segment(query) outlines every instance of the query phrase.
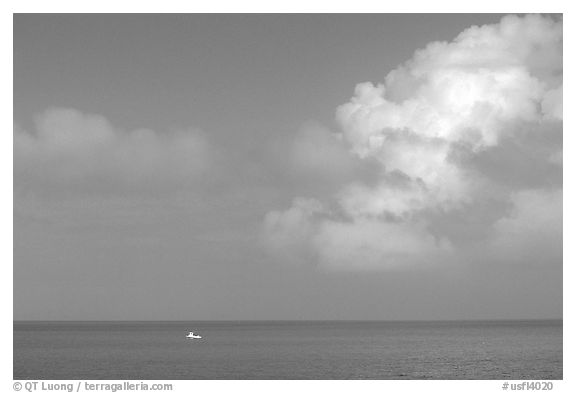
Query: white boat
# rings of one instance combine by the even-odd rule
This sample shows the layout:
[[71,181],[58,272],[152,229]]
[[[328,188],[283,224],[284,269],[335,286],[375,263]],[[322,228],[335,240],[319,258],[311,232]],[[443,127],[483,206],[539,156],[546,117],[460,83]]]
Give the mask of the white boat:
[[189,332],[187,336],[186,337],[186,338],[191,339],[199,339],[203,338],[199,335],[198,335],[191,331],[192,332]]

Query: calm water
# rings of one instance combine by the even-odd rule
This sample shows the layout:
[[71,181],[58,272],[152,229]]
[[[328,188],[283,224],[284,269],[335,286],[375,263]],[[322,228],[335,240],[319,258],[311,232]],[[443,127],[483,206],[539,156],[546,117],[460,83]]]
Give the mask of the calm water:
[[[562,321],[488,321],[484,322],[136,322],[83,322],[14,322],[14,379],[323,379],[562,379]],[[183,338],[190,329],[204,336],[202,340],[187,340]]]

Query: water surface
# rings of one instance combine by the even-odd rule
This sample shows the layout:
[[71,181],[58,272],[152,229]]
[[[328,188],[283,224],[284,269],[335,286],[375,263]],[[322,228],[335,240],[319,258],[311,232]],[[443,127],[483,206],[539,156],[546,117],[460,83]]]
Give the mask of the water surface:
[[[14,322],[14,379],[337,379],[562,379],[562,321],[377,322],[325,322]],[[184,337],[191,329],[205,337],[200,340],[188,340]]]

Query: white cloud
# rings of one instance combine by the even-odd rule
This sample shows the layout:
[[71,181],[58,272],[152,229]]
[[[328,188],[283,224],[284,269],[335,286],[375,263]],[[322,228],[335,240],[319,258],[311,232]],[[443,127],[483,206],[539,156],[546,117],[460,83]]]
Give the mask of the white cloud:
[[25,131],[16,125],[14,131],[14,168],[15,188],[20,191],[38,191],[63,192],[69,194],[79,191],[94,192],[113,192],[131,190],[156,192],[166,188],[183,187],[197,179],[207,169],[210,158],[210,147],[202,132],[191,130],[160,133],[147,129],[127,131],[115,127],[102,116],[87,114],[71,109],[51,109],[36,118],[36,129],[31,132]]
[[376,217],[381,216],[387,213],[401,217],[426,207],[425,192],[419,183],[413,183],[401,189],[387,184],[382,184],[376,187],[371,188],[362,184],[352,184],[345,187],[339,195],[339,203],[347,215],[354,217]]
[[[341,131],[337,139],[343,142],[349,156],[359,160],[373,160],[380,164],[380,177],[376,184],[366,185],[362,181],[346,182],[328,204],[337,203],[330,216],[301,215],[298,223],[291,221],[293,233],[303,233],[296,228],[301,224],[308,236],[293,239],[291,246],[304,243],[323,264],[340,268],[348,263],[355,268],[380,266],[385,269],[411,265],[417,258],[424,262],[432,254],[448,254],[454,251],[449,239],[439,239],[427,218],[430,214],[466,214],[466,208],[483,198],[507,200],[510,194],[517,195],[531,184],[547,184],[546,179],[531,179],[544,174],[554,179],[561,168],[562,140],[547,130],[557,130],[562,120],[562,22],[548,17],[530,15],[525,17],[507,16],[499,24],[468,28],[450,42],[435,42],[416,52],[411,59],[388,74],[383,84],[359,83],[350,101],[337,109],[336,115]],[[506,185],[497,181],[522,168],[523,161],[529,164],[519,180]],[[504,175],[500,177],[485,160],[492,156],[499,158]],[[307,163],[320,148],[308,148],[309,155],[300,154],[299,159]],[[505,221],[495,227],[495,231],[507,231],[512,223]],[[331,142],[316,137],[316,142],[330,151]],[[530,230],[522,224],[517,231]],[[277,220],[283,220],[282,213],[276,213]],[[517,208],[523,211],[524,205],[519,201]],[[298,209],[296,203],[288,212]],[[342,156],[341,143],[337,155]],[[549,136],[545,146],[541,142]],[[558,216],[549,219],[557,222]]]

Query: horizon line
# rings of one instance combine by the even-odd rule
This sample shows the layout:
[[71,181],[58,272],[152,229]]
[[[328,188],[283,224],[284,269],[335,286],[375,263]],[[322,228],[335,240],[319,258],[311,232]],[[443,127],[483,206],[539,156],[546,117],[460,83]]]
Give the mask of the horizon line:
[[43,319],[13,319],[13,323],[40,322],[100,322],[104,323],[109,322],[127,322],[125,323],[136,322],[503,322],[526,321],[563,321],[563,317],[558,318],[480,318],[458,319],[215,319],[211,320],[207,319],[191,319],[187,320],[173,319],[156,319],[152,320],[136,319]]

